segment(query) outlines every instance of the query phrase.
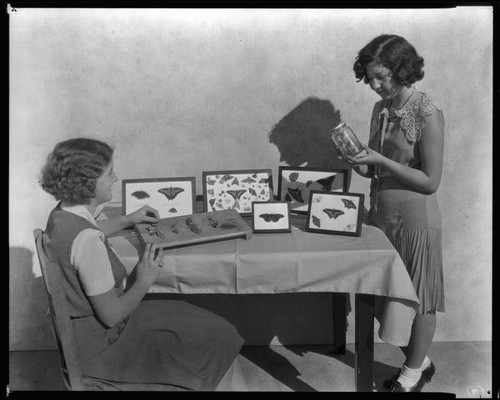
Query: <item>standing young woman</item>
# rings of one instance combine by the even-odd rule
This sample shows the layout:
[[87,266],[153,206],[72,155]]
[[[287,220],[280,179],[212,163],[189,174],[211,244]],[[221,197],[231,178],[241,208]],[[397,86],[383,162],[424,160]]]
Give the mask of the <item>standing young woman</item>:
[[64,278],[63,287],[66,296],[85,381],[92,389],[115,390],[128,386],[120,384],[133,383],[136,389],[144,384],[143,390],[160,389],[214,390],[226,376],[238,354],[243,342],[235,328],[221,317],[181,301],[159,300],[142,301],[144,296],[160,272],[163,253],[155,245],[147,244],[134,272],[135,278],[131,286],[124,290],[125,268],[109,245],[105,235],[141,222],[156,222],[159,212],[147,206],[133,213],[113,220],[96,222],[95,217],[98,207],[112,199],[112,185],[118,180],[113,170],[112,150],[107,144],[93,139],[77,138],[58,143],[50,155],[42,172],[41,187],[60,201],[49,216],[46,232],[50,240],[47,245],[50,255],[62,270]]
[[426,94],[417,90],[413,84],[423,78],[423,59],[405,38],[395,35],[382,35],[377,37],[360,50],[353,67],[356,78],[363,81],[383,99],[375,104],[372,115],[370,137],[366,152],[359,156],[346,158],[356,172],[365,177],[371,178],[370,213],[371,221],[383,230],[398,251],[412,280],[420,302],[420,308],[414,320],[408,345],[401,348],[407,358],[398,375],[384,382],[385,386],[392,392],[418,392],[433,376],[436,368],[427,355],[434,336],[436,324],[436,312],[444,312],[444,300],[441,227],[441,216],[436,195],[441,180],[443,159],[444,122],[441,110]]

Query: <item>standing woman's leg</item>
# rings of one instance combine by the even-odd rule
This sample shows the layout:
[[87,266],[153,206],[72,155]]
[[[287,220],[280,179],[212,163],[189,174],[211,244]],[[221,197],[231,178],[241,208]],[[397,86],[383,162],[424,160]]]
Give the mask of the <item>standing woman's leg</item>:
[[411,337],[408,346],[403,351],[406,356],[406,364],[408,367],[413,369],[421,367],[426,355],[427,355],[433,340],[436,327],[436,314],[428,314],[424,315],[420,314],[415,317],[412,327]]

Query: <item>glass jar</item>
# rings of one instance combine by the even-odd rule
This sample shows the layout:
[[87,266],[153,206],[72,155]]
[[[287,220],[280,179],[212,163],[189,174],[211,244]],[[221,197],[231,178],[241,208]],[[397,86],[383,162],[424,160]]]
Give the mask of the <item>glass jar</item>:
[[344,156],[349,156],[353,157],[361,153],[364,149],[356,136],[353,131],[344,121],[343,121],[330,131],[331,137],[339,153]]

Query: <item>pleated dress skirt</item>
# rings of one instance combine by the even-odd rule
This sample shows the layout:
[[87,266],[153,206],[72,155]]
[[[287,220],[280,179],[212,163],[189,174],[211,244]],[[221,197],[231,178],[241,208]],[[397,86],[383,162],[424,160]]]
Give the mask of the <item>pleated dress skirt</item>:
[[372,223],[382,229],[401,257],[411,279],[420,302],[419,314],[432,314],[445,311],[442,251],[442,221],[441,214],[435,193],[429,195],[418,192],[392,177],[380,178],[378,183],[372,184],[370,218]]

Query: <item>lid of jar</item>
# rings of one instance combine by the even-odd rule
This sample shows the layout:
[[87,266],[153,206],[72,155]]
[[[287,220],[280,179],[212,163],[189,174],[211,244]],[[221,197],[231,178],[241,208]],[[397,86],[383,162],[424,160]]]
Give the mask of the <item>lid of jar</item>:
[[346,124],[345,121],[341,121],[337,126],[332,129],[334,130],[338,129],[342,127]]

